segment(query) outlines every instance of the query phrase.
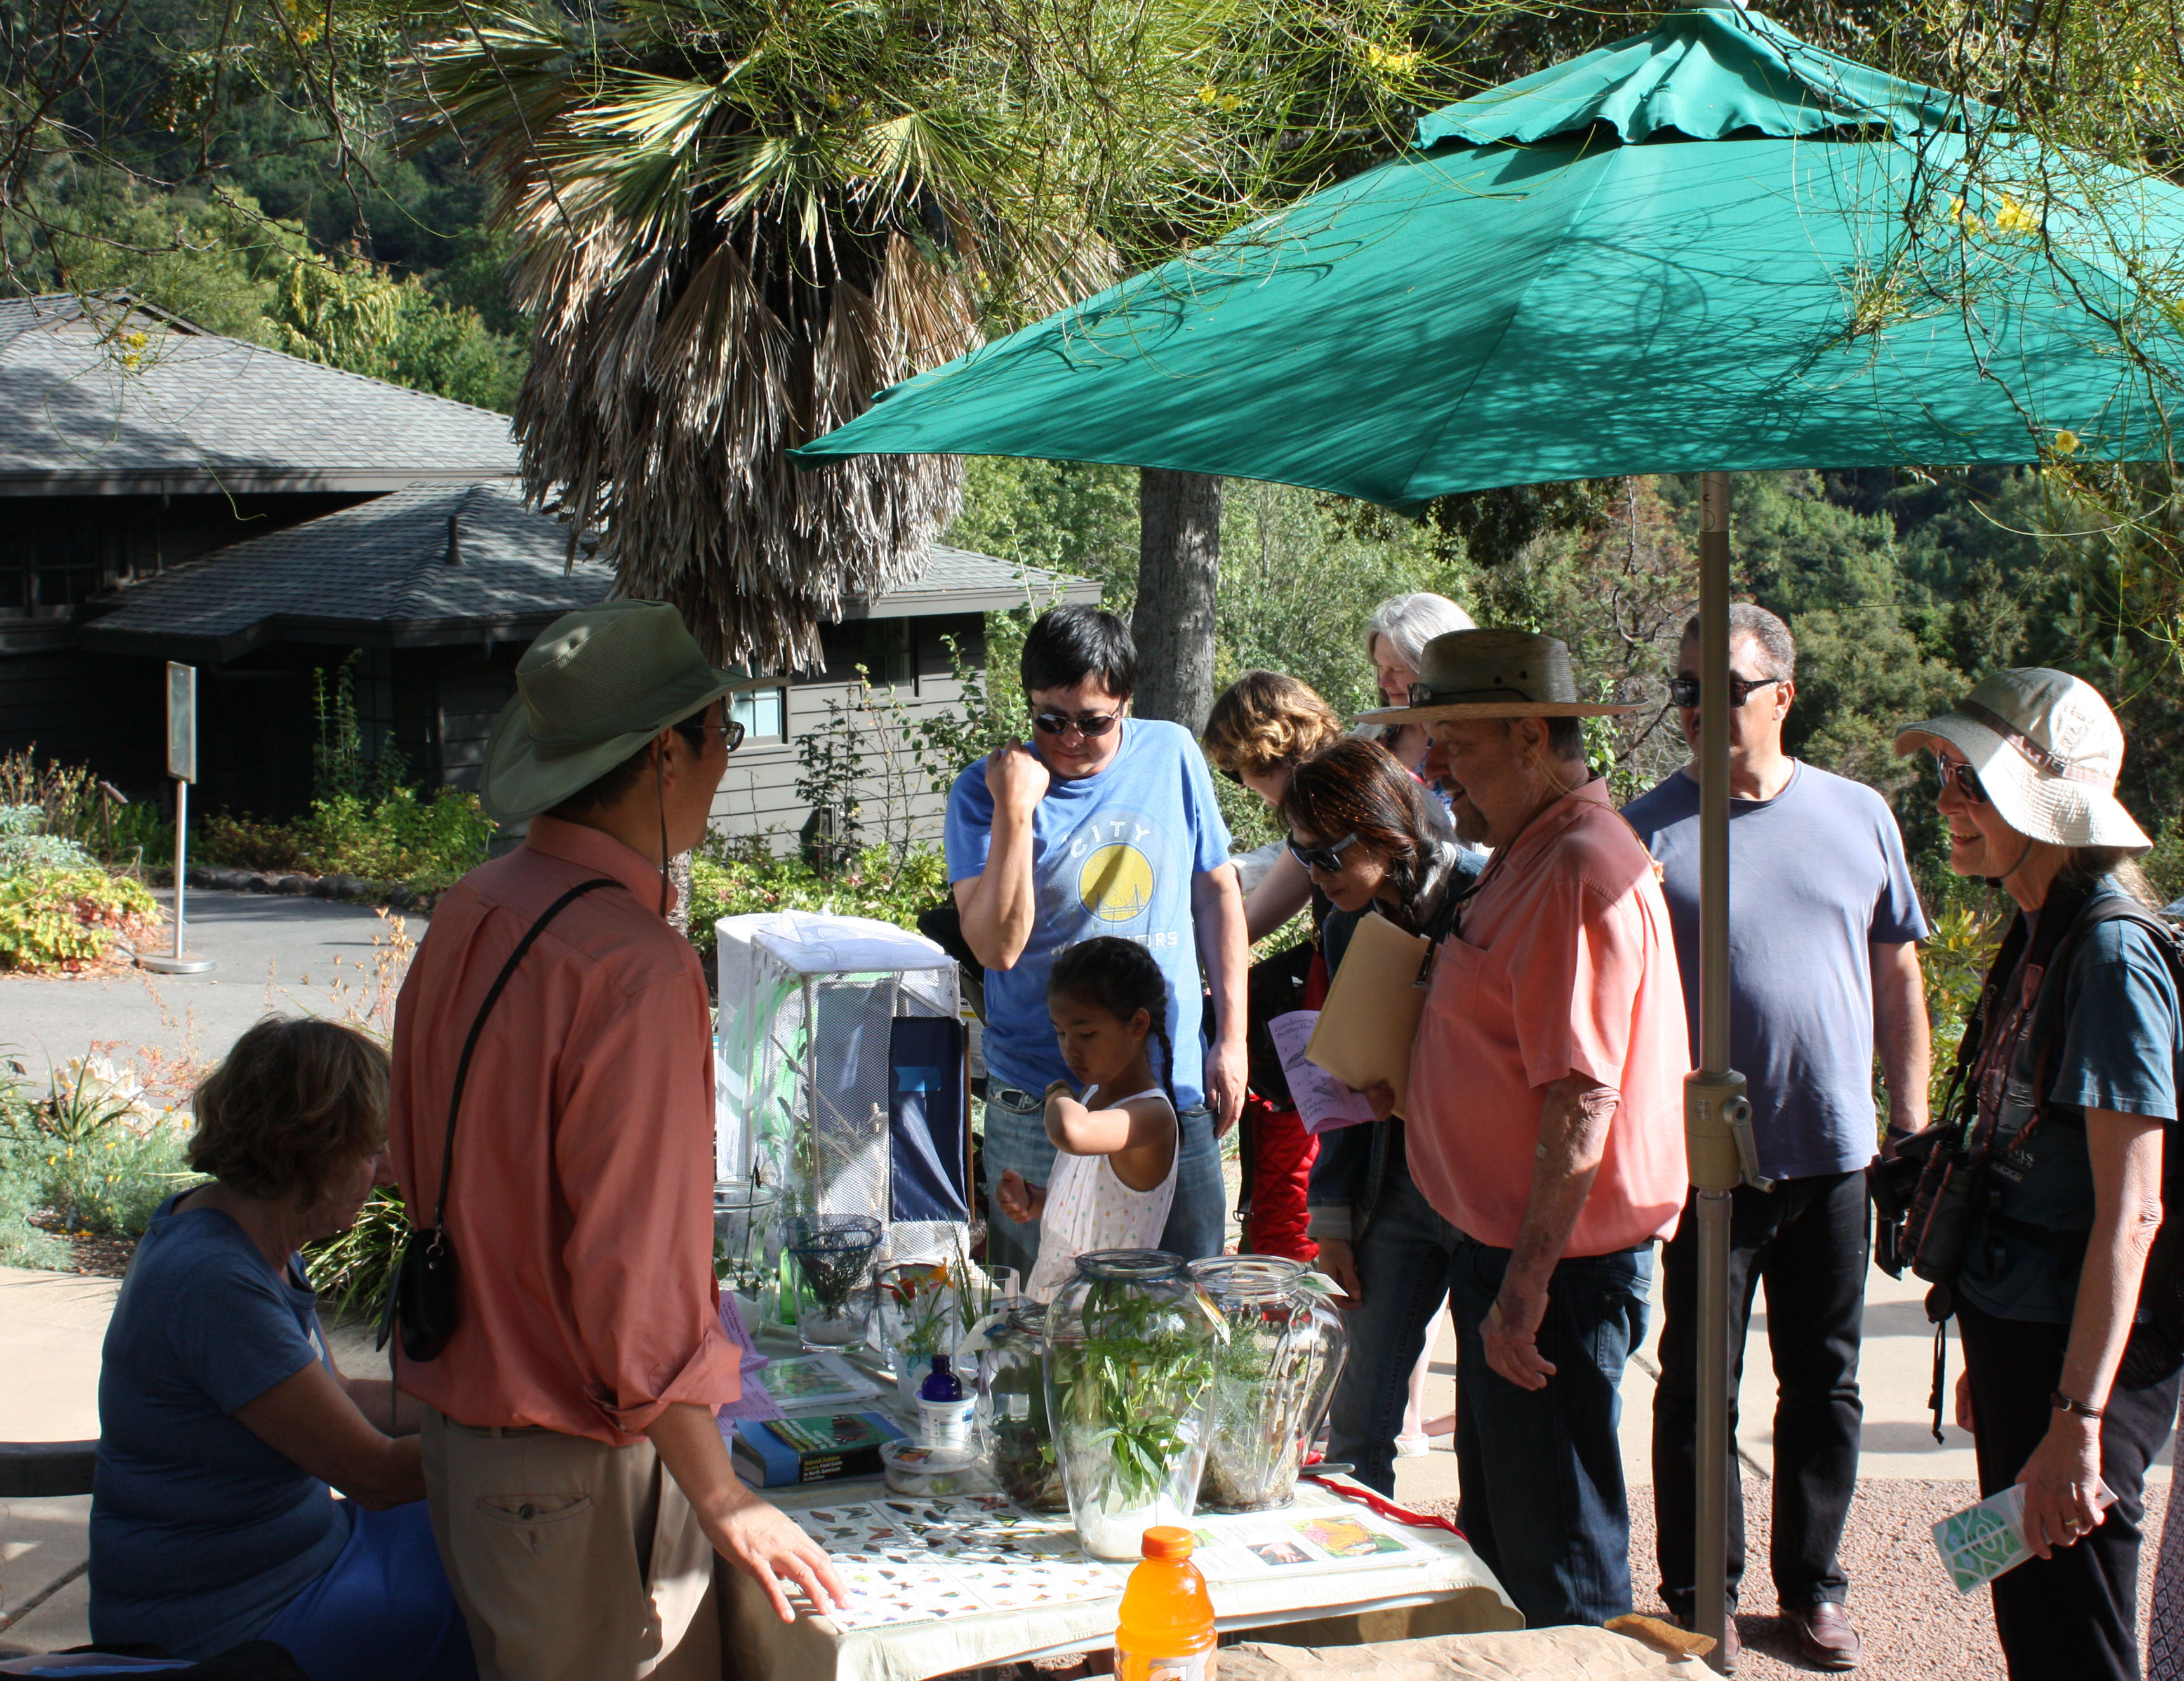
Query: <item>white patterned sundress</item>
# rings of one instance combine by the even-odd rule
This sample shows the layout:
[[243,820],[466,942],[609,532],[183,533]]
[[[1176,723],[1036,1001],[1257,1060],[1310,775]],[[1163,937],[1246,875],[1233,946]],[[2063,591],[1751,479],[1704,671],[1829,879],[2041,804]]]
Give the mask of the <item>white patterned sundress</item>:
[[[1108,1155],[1083,1156],[1058,1153],[1041,1221],[1041,1244],[1027,1291],[1035,1301],[1049,1304],[1074,1274],[1077,1255],[1104,1249],[1156,1249],[1172,1205],[1180,1153],[1179,1136],[1167,1174],[1161,1183],[1149,1191],[1134,1190],[1117,1177]],[[1111,1104],[1095,1105],[1095,1085],[1079,1099],[1089,1108],[1120,1106],[1150,1097],[1173,1108],[1166,1093],[1156,1087]]]

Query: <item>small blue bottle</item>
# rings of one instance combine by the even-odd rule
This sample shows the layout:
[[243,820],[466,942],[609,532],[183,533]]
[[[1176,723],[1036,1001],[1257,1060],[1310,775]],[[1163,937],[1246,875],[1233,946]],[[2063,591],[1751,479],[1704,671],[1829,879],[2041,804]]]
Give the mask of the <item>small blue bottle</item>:
[[927,1446],[961,1450],[969,1446],[976,1402],[975,1394],[967,1394],[961,1379],[952,1372],[950,1355],[939,1352],[932,1357],[931,1371],[920,1386],[918,1405],[922,1439]]

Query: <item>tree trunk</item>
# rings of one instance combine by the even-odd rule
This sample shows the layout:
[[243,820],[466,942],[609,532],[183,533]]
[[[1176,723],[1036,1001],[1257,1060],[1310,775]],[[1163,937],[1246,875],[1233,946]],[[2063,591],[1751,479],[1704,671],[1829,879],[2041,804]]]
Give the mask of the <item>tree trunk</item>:
[[1139,716],[1178,722],[1195,733],[1203,726],[1213,699],[1215,626],[1223,480],[1216,476],[1148,468],[1140,472],[1140,571],[1132,630],[1139,660],[1139,680],[1133,711]]

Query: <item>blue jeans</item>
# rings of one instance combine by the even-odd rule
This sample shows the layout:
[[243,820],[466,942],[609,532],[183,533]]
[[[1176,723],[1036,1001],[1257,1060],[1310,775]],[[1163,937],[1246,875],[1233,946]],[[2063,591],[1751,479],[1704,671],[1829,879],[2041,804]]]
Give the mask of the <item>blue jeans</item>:
[[1520,1389],[1488,1367],[1479,1329],[1500,1291],[1511,1253],[1460,1237],[1450,1272],[1450,1289],[1458,1341],[1457,1450],[1462,1492],[1458,1520],[1476,1551],[1494,1572],[1530,1627],[1601,1623],[1631,1611],[1628,1510],[1618,1433],[1620,1383],[1630,1351],[1643,1340],[1653,1258],[1651,1247],[1561,1261],[1551,1277],[1547,1311],[1537,1336],[1539,1351],[1557,1372],[1537,1392]]
[[476,1672],[467,1628],[439,1556],[426,1503],[421,1500],[376,1511],[355,1508],[349,1543],[333,1565],[281,1610],[259,1637],[283,1646],[312,1681],[475,1681]]
[[1407,1399],[1409,1377],[1446,1292],[1451,1259],[1461,1239],[1454,1228],[1430,1206],[1407,1172],[1391,1173],[1365,1236],[1351,1246],[1362,1290],[1358,1305],[1346,1314],[1351,1346],[1329,1415],[1329,1459],[1353,1465],[1357,1480],[1392,1498],[1395,1443]]
[[[989,1264],[1016,1267],[1027,1281],[1038,1258],[1041,1223],[1011,1221],[993,1200],[992,1192],[1005,1171],[1013,1168],[1032,1186],[1050,1183],[1056,1150],[1045,1134],[1043,1097],[997,1083],[989,1087],[984,1107],[982,1181],[987,1205]],[[1217,1255],[1223,1252],[1226,1226],[1225,1194],[1218,1142],[1213,1138],[1212,1111],[1203,1103],[1180,1111],[1177,1179],[1171,1212],[1160,1244],[1189,1261]]]

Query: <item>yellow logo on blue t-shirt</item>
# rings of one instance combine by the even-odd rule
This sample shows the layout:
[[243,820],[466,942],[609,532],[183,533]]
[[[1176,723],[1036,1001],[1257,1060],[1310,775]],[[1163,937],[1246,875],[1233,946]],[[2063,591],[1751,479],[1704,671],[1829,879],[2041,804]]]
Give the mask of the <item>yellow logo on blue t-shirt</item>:
[[1079,875],[1079,899],[1084,909],[1100,921],[1114,923],[1128,922],[1147,914],[1156,890],[1153,866],[1145,854],[1134,845],[1118,843],[1099,847],[1086,859]]

